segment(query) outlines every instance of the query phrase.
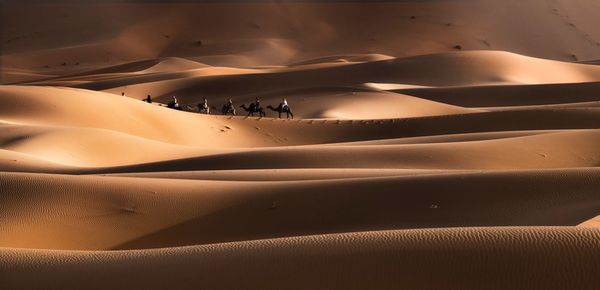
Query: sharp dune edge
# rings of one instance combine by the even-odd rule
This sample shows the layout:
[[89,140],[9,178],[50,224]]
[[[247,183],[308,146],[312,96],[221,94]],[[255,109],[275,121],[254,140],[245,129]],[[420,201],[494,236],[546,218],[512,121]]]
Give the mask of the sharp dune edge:
[[[0,102],[0,289],[578,289],[600,288],[600,83],[598,16],[600,8],[594,1],[483,1],[405,1],[362,4],[296,2],[184,4],[53,4],[41,10],[34,4],[5,5],[4,16],[11,24],[2,35]],[[290,103],[295,118],[280,118],[265,106],[278,104],[284,97]],[[260,96],[267,117],[249,116],[240,106],[253,101]],[[219,109],[231,97],[239,115],[222,116]],[[205,96],[209,101],[211,116],[194,112]],[[186,111],[175,111],[164,106],[175,95]],[[151,93],[154,104],[140,101]],[[110,26],[99,20],[111,14]]]

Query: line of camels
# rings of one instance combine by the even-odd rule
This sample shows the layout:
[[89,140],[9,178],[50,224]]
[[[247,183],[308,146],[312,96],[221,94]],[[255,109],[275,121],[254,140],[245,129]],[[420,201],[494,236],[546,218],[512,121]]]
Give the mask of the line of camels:
[[[188,105],[185,106],[185,109],[180,105],[176,102],[171,102],[167,104],[167,107],[178,110],[193,112],[204,114],[211,114],[210,108],[206,102],[198,104],[196,108]],[[252,103],[247,107],[244,103],[239,107],[247,112],[247,116],[254,116],[254,114],[258,114],[261,117],[265,117],[266,114],[262,106],[256,104],[256,103]],[[268,104],[267,108],[273,111],[278,113],[278,117],[281,118],[284,113],[286,114],[286,118],[294,118],[291,108],[287,105],[280,103],[276,108]],[[228,103],[222,106],[221,111],[222,115],[237,115],[236,110],[232,103]]]

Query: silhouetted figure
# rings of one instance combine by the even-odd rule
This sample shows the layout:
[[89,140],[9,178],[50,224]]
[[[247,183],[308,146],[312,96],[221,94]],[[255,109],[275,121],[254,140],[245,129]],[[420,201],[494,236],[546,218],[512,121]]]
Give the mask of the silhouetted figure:
[[143,100],[143,101],[148,103],[152,103],[152,99],[150,95],[146,95],[148,96],[144,99]]
[[235,116],[236,114],[235,107],[234,109],[233,103],[231,99],[232,98],[229,98],[228,103],[224,104],[222,108],[222,114],[225,115],[226,115],[230,114]]

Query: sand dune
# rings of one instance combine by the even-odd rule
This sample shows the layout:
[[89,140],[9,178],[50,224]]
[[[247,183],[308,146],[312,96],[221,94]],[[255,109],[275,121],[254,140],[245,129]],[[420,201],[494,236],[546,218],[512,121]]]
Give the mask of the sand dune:
[[[471,51],[461,53],[457,52],[419,56],[399,59],[388,59],[370,62],[348,63],[341,65],[308,66],[303,69],[294,68],[288,71],[279,69],[274,73],[268,68],[265,74],[258,73],[199,79],[192,83],[193,88],[208,94],[239,94],[244,92],[239,89],[256,92],[329,85],[344,86],[359,85],[367,83],[394,83],[427,86],[457,86],[495,84],[537,84],[560,83],[579,83],[596,81],[600,73],[598,66],[538,59],[500,51]],[[146,77],[132,77],[116,80],[100,81],[77,85],[81,88],[100,90],[105,90],[126,85],[144,83],[158,80],[171,79],[176,76],[180,78],[180,74]],[[561,70],[560,76],[551,72]],[[235,87],[226,84],[235,83],[239,85]]]
[[[11,275],[4,281],[7,287],[25,289],[41,287],[52,289],[64,287],[98,289],[106,287],[160,289],[176,286],[182,289],[193,289],[198,286],[214,289],[254,288],[259,289],[329,289],[338,287],[392,289],[400,287],[419,288],[461,288],[474,289],[483,287],[528,289],[563,288],[594,289],[599,282],[595,271],[598,267],[598,230],[566,228],[517,228],[477,229],[449,229],[378,232],[316,236],[141,251],[95,252],[30,250],[5,248],[0,249],[4,258],[0,263],[0,267]],[[33,268],[38,274],[35,279],[27,279]]]
[[[399,289],[598,289],[600,221],[600,82],[598,16],[600,8],[593,0],[481,1],[312,2],[308,1],[189,3],[17,3],[3,6],[0,95],[0,289]],[[259,97],[266,117],[251,116],[240,106],[254,102]],[[294,113],[292,119],[266,107],[279,105],[285,97]],[[223,116],[220,109],[231,98],[238,116]],[[164,105],[175,95],[184,111],[171,110]],[[194,112],[206,97],[212,114]],[[140,101],[149,94],[153,104]]]
[[[600,9],[593,0],[573,2],[564,0],[499,3],[491,0],[478,1],[415,1],[379,2],[358,6],[353,3],[237,3],[237,9],[232,9],[231,3],[214,3],[207,5],[188,3],[158,3],[147,5],[132,3],[85,3],[55,3],[42,7],[45,13],[32,15],[31,11],[40,8],[34,3],[15,3],[6,7],[5,20],[12,27],[2,34],[3,51],[2,62],[7,66],[18,68],[60,69],[64,72],[87,67],[97,67],[162,56],[191,56],[202,62],[219,66],[248,66],[293,63],[326,55],[363,54],[383,54],[395,56],[408,56],[453,51],[458,44],[463,50],[484,49],[512,51],[523,54],[560,60],[581,61],[599,59],[595,17]],[[102,22],[110,17],[110,23]]]
[[103,177],[3,173],[2,187],[11,191],[3,196],[2,211],[6,218],[3,228],[6,233],[0,240],[1,246],[56,249],[132,249],[165,247],[299,235],[387,229],[486,226],[534,226],[547,225],[574,226],[596,216],[600,210],[600,202],[594,189],[598,187],[598,169],[589,169],[435,173],[389,176],[384,172],[379,178],[354,176],[332,180],[261,182],[191,180]]
[[[73,166],[113,166],[120,163],[124,164],[130,164],[150,162],[160,159],[166,160],[194,156],[199,156],[218,153],[222,150],[196,148],[160,142],[109,130],[85,128],[28,126],[16,125],[0,125],[4,133],[0,141],[4,149],[27,154],[45,160],[56,163]],[[61,144],[61,146],[48,146],[48,144]],[[79,138],[85,136],[84,141]]]
[[191,171],[140,172],[139,173],[101,174],[105,176],[136,177],[180,179],[203,180],[242,181],[299,181],[322,180],[360,178],[396,176],[430,175],[453,172],[462,172],[460,171],[417,169],[408,169],[356,168],[331,168],[325,169],[313,168],[303,169],[296,168],[292,169],[257,169],[235,170],[213,170]]
[[388,60],[395,58],[389,55],[375,54],[357,54],[355,55],[337,55],[318,58],[307,60],[302,61],[290,64],[290,66],[303,66],[315,64],[330,63],[328,62],[339,63],[357,63],[377,61]]
[[[278,168],[377,168],[420,169],[519,169],[589,167],[597,166],[600,161],[600,153],[595,145],[600,132],[582,132],[580,133],[558,133],[554,134],[486,141],[460,142],[441,144],[394,145],[310,147],[290,147],[218,154],[207,156],[174,160],[129,166],[99,169],[89,172],[103,172],[154,171],[167,170],[171,171],[188,170],[260,169]],[[510,150],[510,155],[500,154],[506,150]]]
[[3,172],[37,172],[60,173],[65,171],[79,169],[63,164],[59,164],[50,162],[44,159],[41,159],[35,156],[8,150],[0,149],[0,170]]
[[585,82],[587,83],[565,84],[518,85],[468,86],[464,87],[432,88],[401,89],[395,91],[397,92],[444,103],[467,107],[521,106],[530,105],[563,104],[582,102],[598,101],[597,90],[600,84],[596,82]]
[[[0,109],[3,119],[27,125],[48,125],[106,129],[155,140],[184,145],[193,145],[202,146],[202,143],[213,145],[217,139],[212,138],[226,131],[226,118],[203,118],[197,114],[181,113],[165,108],[150,105],[140,101],[111,94],[66,88],[4,86],[0,89],[3,101],[9,104],[19,104],[19,109],[15,110],[13,106],[2,106]],[[256,131],[251,125],[247,123],[246,127]],[[211,144],[205,141],[211,139]]]
[[[330,144],[333,145],[388,145],[411,144],[421,144],[444,143],[479,141],[503,139],[510,138],[530,136],[552,133],[567,132],[560,130],[535,130],[531,131],[524,130],[520,131],[505,131],[493,132],[471,133],[457,134],[439,135],[431,136],[411,137],[387,139],[380,139],[365,141],[361,141],[338,143]],[[573,130],[570,132],[574,132],[577,130]]]
[[[597,108],[542,108],[538,107],[481,111],[442,104],[407,96],[387,93],[358,93],[347,96],[334,94],[319,99],[315,95],[312,101],[334,109],[315,115],[338,120],[299,120],[251,119],[211,116],[180,112],[111,94],[68,88],[5,86],[0,89],[5,103],[18,104],[19,111],[7,106],[0,108],[1,117],[9,123],[5,125],[2,148],[35,156],[40,159],[69,166],[115,168],[106,170],[122,170],[114,166],[134,166],[136,171],[159,171],[164,165],[171,170],[300,168],[357,168],[446,169],[498,169],[580,167],[596,166],[598,159],[594,144],[598,133],[594,131],[578,131],[568,132],[563,130],[595,128],[598,120]],[[395,117],[416,117],[411,119],[369,120],[357,120],[379,115]],[[318,144],[352,142],[345,146],[325,147]],[[512,135],[514,130],[551,130]],[[348,96],[355,99],[346,105],[336,103],[337,98],[348,100]],[[269,147],[287,147],[260,150],[248,149],[256,146]],[[499,153],[509,148],[515,154],[507,155]],[[459,134],[452,137],[431,137],[445,134]],[[415,136],[430,136],[419,139],[401,139]],[[97,114],[104,109],[112,114]],[[78,137],[86,135],[86,139],[83,143]],[[61,142],[61,147],[47,145]],[[311,147],[292,147],[300,145],[311,145]],[[362,109],[371,106],[371,111]]]
[[578,225],[579,227],[594,228],[600,227],[600,216],[596,216],[596,217],[590,219]]

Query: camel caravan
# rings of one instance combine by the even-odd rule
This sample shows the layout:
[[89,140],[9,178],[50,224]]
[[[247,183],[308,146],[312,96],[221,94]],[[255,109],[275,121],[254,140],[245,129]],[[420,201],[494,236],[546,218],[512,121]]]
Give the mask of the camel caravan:
[[[166,107],[177,110],[211,115],[211,111],[207,98],[203,98],[203,102],[195,106],[186,105],[184,106],[180,104],[175,96],[172,96],[172,99],[166,105]],[[245,103],[238,107],[247,112],[247,116],[255,116],[256,113],[260,117],[265,117],[266,114],[259,98],[257,97],[254,102],[250,103],[247,107]],[[265,108],[278,113],[278,118],[282,118],[282,114],[286,114],[286,119],[294,118],[292,111],[286,99],[284,97],[281,102],[275,107],[269,105]],[[221,113],[223,115],[228,115],[237,116],[236,109],[230,97],[228,102],[222,106]],[[149,95],[145,98],[141,100],[148,103],[153,103],[151,96]],[[160,106],[164,106],[162,103]],[[123,97],[124,93],[122,93]]]

